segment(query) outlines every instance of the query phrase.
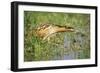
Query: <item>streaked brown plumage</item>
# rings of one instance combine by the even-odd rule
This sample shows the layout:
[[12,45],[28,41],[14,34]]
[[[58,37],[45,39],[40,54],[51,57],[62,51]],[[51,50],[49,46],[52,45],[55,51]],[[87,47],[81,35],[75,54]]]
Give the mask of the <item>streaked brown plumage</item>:
[[47,39],[50,35],[61,32],[73,32],[74,30],[74,28],[73,27],[69,27],[56,25],[49,25],[51,24],[47,25],[49,24],[43,24],[45,25],[41,25],[41,26],[37,28],[36,33],[39,37],[43,38],[43,40]]

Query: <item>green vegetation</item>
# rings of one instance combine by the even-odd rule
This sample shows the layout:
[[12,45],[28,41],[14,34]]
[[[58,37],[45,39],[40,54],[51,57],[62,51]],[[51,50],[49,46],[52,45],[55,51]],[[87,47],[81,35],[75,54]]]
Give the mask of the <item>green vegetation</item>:
[[[40,61],[55,60],[59,60],[76,59],[85,59],[90,58],[90,15],[88,14],[72,13],[65,13],[49,12],[43,12],[29,11],[25,11],[24,14],[24,61]],[[77,32],[78,33],[70,32],[58,33],[54,36],[51,38],[49,42],[46,40],[42,40],[41,38],[37,37],[35,33],[35,29],[42,24],[44,24],[45,23],[49,23],[53,25],[69,26],[74,27]],[[64,43],[65,40],[68,41]],[[64,38],[66,37],[67,39]],[[65,48],[64,46],[65,43]],[[68,58],[69,57],[71,58]]]

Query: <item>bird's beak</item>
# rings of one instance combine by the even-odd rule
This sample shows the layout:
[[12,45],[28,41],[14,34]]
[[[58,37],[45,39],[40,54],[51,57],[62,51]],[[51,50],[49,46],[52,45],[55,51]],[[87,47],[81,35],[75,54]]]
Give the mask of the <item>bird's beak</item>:
[[71,32],[74,32],[76,30],[72,29],[67,29]]

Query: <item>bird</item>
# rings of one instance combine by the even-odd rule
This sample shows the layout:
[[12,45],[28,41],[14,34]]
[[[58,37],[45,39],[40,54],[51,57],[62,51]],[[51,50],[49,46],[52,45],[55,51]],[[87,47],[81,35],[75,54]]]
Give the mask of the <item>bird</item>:
[[36,34],[44,40],[46,39],[50,39],[48,38],[53,34],[59,33],[62,32],[74,32],[74,28],[72,27],[63,26],[50,24],[41,24],[38,28],[37,26],[36,33]]

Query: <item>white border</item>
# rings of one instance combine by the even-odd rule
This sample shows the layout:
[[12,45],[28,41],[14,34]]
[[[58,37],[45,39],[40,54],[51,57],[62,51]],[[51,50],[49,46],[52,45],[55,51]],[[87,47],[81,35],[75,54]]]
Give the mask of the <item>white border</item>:
[[[95,64],[95,41],[94,43],[95,39],[95,31],[94,33],[95,29],[95,11],[91,9],[86,9],[72,8],[68,8],[54,7],[38,6],[33,6],[35,5],[31,6],[23,5],[19,5],[18,8],[18,12],[19,10],[18,15],[18,22],[19,20],[18,24],[19,28],[18,26],[18,33],[19,31],[18,36],[19,34],[18,39],[19,37],[18,42],[18,46],[19,44],[18,49],[18,68],[30,68],[43,67],[58,66],[63,66],[67,65],[65,66],[78,65],[91,64]],[[53,61],[43,61],[37,62],[39,61],[34,62],[36,61],[32,62],[24,62],[24,11],[44,11],[49,12],[47,11],[52,12],[58,12],[73,13],[84,13],[88,14],[87,13],[91,14],[91,22],[90,20],[91,26],[90,25],[91,30],[90,28],[91,34],[91,38],[90,36],[91,40],[91,44],[90,42],[91,48],[91,57],[90,59],[78,60],[69,60]]]

